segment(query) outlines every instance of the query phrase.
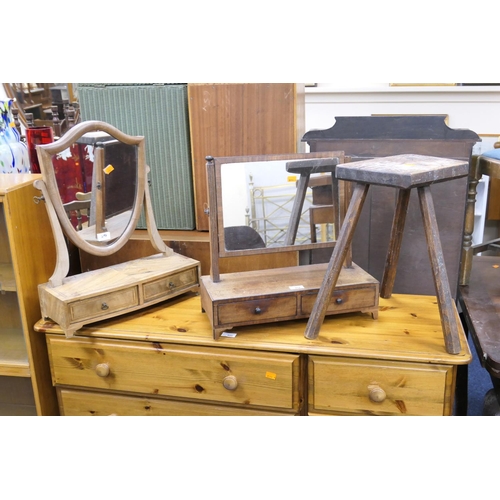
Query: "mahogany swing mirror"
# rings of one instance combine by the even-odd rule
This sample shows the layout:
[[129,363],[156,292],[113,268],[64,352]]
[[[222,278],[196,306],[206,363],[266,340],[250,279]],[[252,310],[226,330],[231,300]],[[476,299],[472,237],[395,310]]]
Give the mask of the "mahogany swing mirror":
[[[211,249],[211,275],[201,277],[200,284],[202,307],[210,319],[215,340],[227,330],[240,326],[308,317],[323,279],[331,252],[335,243],[349,193],[347,183],[339,184],[335,176],[335,166],[345,160],[343,151],[253,156],[207,158]],[[376,315],[378,306],[378,282],[355,264],[348,258],[327,314],[336,314],[341,312],[366,311]],[[256,256],[277,256],[278,266],[220,273],[220,264],[223,259],[238,257],[256,261]],[[317,263],[312,260],[313,252],[326,251],[326,259]],[[315,188],[321,188],[319,197],[315,200]]]
[[[129,136],[108,123],[99,121],[84,121],[70,129],[63,137],[53,143],[36,146],[43,180],[35,181],[35,187],[42,192],[55,238],[57,255],[56,267],[48,283],[38,285],[42,316],[59,323],[68,337],[84,325],[136,310],[170,298],[198,287],[200,270],[199,262],[176,253],[163,242],[157,229],[151,205],[147,177],[149,168],[146,164],[144,136]],[[68,277],[70,262],[66,238],[80,250],[96,256],[106,257],[120,250],[131,237],[141,216],[145,217],[150,242],[158,253],[150,257],[141,258]],[[75,182],[75,177],[79,177],[82,182]]]

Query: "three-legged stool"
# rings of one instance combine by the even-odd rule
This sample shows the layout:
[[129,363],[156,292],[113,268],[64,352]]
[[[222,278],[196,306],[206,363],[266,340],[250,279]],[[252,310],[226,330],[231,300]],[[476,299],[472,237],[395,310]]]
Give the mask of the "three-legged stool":
[[467,176],[469,168],[468,163],[460,160],[409,154],[336,165],[336,178],[354,182],[353,193],[330,261],[306,328],[305,337],[309,339],[316,339],[323,322],[330,298],[336,284],[356,227],[370,184],[393,187],[399,190],[396,208],[391,231],[391,236],[379,295],[385,299],[391,296],[394,283],[411,189],[417,188],[437,297],[446,350],[452,354],[457,354],[461,351],[457,323],[436,220],[430,184]]

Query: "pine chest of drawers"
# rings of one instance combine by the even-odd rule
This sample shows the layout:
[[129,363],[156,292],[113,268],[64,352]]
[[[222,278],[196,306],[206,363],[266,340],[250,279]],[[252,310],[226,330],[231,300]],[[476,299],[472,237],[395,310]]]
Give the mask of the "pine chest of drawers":
[[470,362],[471,354],[461,327],[462,351],[457,355],[448,354],[445,349],[436,299],[429,296],[394,295],[389,299],[381,299],[378,320],[367,313],[350,313],[327,317],[317,340],[307,340],[303,336],[307,319],[235,328],[231,335],[213,339],[210,321],[202,310],[199,296],[192,293],[140,312],[83,327],[74,338],[66,338],[58,325],[41,319],[34,329],[46,335],[53,383],[57,391],[61,415],[451,415],[453,407],[457,367]]

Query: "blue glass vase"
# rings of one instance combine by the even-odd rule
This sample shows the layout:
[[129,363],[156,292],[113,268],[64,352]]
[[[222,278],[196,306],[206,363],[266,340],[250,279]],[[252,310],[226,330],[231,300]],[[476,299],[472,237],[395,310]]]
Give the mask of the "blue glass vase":
[[30,173],[30,164],[27,146],[21,139],[13,121],[11,111],[13,99],[2,101],[0,99],[0,110],[1,114],[0,123],[0,173]]

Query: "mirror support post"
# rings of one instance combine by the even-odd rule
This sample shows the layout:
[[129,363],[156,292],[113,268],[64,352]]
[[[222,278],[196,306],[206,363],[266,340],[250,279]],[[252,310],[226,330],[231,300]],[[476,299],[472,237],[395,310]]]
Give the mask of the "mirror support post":
[[50,287],[56,287],[62,285],[64,279],[68,274],[70,267],[68,251],[63,231],[62,230],[56,213],[51,201],[51,198],[49,194],[44,181],[39,179],[39,180],[34,181],[34,187],[42,192],[42,195],[45,202],[50,223],[54,236],[56,251],[56,267],[49,281]]
[[209,223],[210,241],[211,265],[210,271],[212,282],[220,282],[220,275],[218,255],[219,255],[219,236],[217,230],[218,225],[217,221],[218,213],[218,208],[215,202],[217,199],[217,186],[215,168],[215,161],[213,157],[207,155],[206,160],[208,189],[210,202],[209,213],[210,225]]
[[147,174],[149,173],[149,167],[146,164],[144,198],[144,209],[146,221],[146,226],[151,243],[155,249],[166,256],[170,256],[174,254],[173,250],[165,244],[160,235],[154,220],[152,206],[147,178]]
[[104,148],[102,143],[97,143],[95,148],[94,163],[94,167],[96,175],[96,187],[97,187],[95,195],[96,204],[96,222],[95,224],[96,238],[98,238],[99,234],[106,231],[105,220],[105,182],[103,168],[104,170]]

